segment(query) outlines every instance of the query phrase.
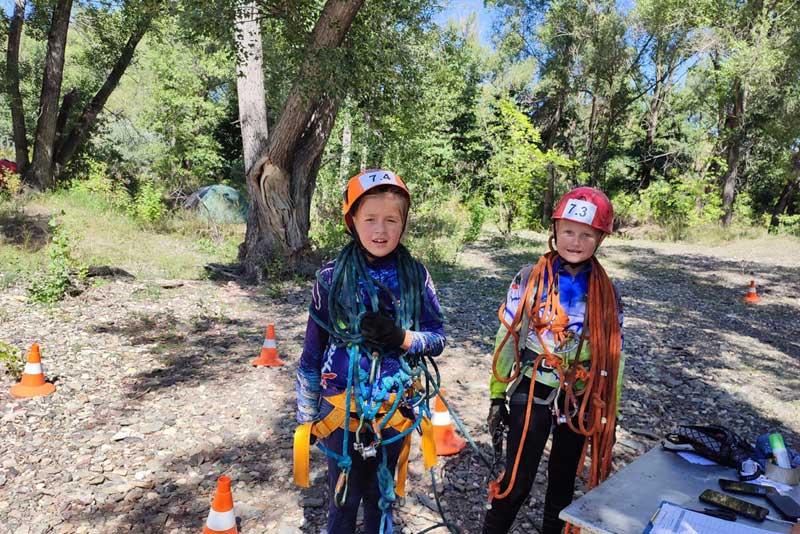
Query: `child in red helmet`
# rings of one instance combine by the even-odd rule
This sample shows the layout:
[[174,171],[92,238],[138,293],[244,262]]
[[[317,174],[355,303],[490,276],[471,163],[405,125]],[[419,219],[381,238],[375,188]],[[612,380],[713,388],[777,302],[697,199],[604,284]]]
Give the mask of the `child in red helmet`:
[[413,412],[418,403],[418,392],[411,387],[415,376],[419,376],[418,359],[440,355],[445,345],[442,315],[428,270],[399,243],[405,228],[410,202],[410,193],[399,176],[388,170],[370,169],[351,178],[344,193],[343,213],[347,231],[353,238],[336,259],[319,269],[313,289],[305,340],[296,379],[298,429],[295,439],[295,478],[298,483],[298,463],[306,463],[299,470],[307,480],[309,440],[318,438],[328,459],[329,508],[327,534],[355,533],[358,508],[364,502],[364,533],[392,533],[392,504],[395,498],[395,472],[402,449],[408,451],[411,435],[423,419]]
[[572,501],[577,471],[591,440],[592,461],[589,485],[596,484],[608,475],[622,368],[621,345],[622,306],[618,294],[595,256],[596,249],[612,231],[613,209],[605,194],[594,188],[578,187],[560,199],[552,218],[550,252],[541,257],[537,264],[525,266],[514,278],[500,311],[501,324],[497,334],[490,390],[489,430],[495,441],[502,440],[504,425],[508,428],[504,474],[490,484],[491,507],[487,512],[483,526],[483,534],[501,534],[509,531],[519,510],[530,493],[546,441],[552,430],[553,438],[549,460],[542,534],[558,534],[564,525],[557,515]]

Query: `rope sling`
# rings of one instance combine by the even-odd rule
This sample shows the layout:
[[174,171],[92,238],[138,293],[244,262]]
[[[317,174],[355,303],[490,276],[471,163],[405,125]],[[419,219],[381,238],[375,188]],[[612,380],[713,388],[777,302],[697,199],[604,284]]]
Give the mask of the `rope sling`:
[[[594,488],[609,475],[615,434],[617,398],[617,380],[620,362],[621,340],[615,293],[612,283],[596,258],[592,255],[586,311],[589,332],[588,339],[591,349],[591,364],[588,370],[578,360],[585,337],[585,330],[581,336],[573,363],[552,353],[542,337],[546,331],[551,332],[556,347],[565,342],[569,317],[560,304],[559,296],[558,275],[554,275],[553,268],[558,255],[553,249],[551,240],[550,251],[541,257],[531,272],[518,308],[510,324],[504,319],[505,303],[500,307],[498,315],[507,332],[495,352],[493,359],[493,374],[495,379],[506,384],[513,382],[531,365],[535,373],[542,363],[556,371],[565,399],[566,423],[571,430],[586,437],[577,471],[581,476],[586,455],[590,450],[591,464],[586,489]],[[530,422],[536,381],[531,378],[522,434],[507,488],[502,493],[500,484],[504,474],[489,483],[489,501],[505,498],[513,488]],[[535,333],[542,351],[530,364],[521,365],[520,335],[528,336],[528,325]],[[505,378],[498,373],[497,364],[501,351],[509,339],[513,339],[515,356],[512,374]],[[565,533],[580,531],[575,527],[567,523]]]
[[[403,354],[399,359],[400,367],[393,375],[377,380],[384,355],[382,350],[367,348],[361,335],[361,319],[367,311],[380,312],[380,293],[388,294],[395,305],[396,323],[406,331],[419,324],[423,308],[441,320],[441,313],[434,308],[427,295],[424,271],[403,246],[398,246],[396,256],[400,297],[396,299],[389,288],[371,277],[363,250],[352,240],[337,257],[329,286],[317,273],[317,283],[328,292],[329,321],[324,321],[311,310],[310,317],[328,333],[339,347],[345,347],[349,358],[346,390],[340,395],[326,398],[336,406],[342,421],[309,423],[299,426],[295,435],[295,482],[308,488],[308,446],[311,434],[324,438],[338,428],[344,428],[342,452],[334,451],[317,442],[317,446],[327,455],[336,460],[340,471],[334,497],[337,506],[343,506],[347,499],[350,469],[352,464],[348,446],[350,432],[354,432],[354,447],[364,458],[376,456],[378,447],[382,452],[377,474],[380,496],[378,507],[382,511],[380,533],[384,532],[389,520],[388,512],[398,493],[404,495],[411,432],[419,429],[423,435],[422,442],[424,465],[433,473],[436,457],[428,400],[438,394],[440,378],[434,362],[435,376],[431,375],[422,359],[413,369]],[[400,440],[405,440],[398,462],[398,482],[396,488],[393,475],[388,468],[386,446]],[[371,430],[375,439],[371,444],[361,443],[363,429]],[[383,440],[382,433],[388,425],[399,433]],[[365,357],[370,360],[370,372],[361,368],[360,361]],[[305,457],[298,458],[298,452],[305,447]],[[368,304],[362,300],[362,290],[367,294]],[[353,412],[358,418],[357,424],[350,419]],[[305,466],[298,477],[298,465]],[[402,405],[405,415],[398,411]],[[425,376],[425,387],[420,379]]]

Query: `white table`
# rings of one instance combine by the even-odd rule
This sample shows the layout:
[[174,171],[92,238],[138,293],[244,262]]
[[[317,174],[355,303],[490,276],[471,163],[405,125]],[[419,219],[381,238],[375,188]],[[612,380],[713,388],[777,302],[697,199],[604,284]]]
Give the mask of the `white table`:
[[[586,533],[609,534],[641,534],[661,502],[665,500],[684,507],[701,510],[705,507],[714,507],[698,500],[699,495],[705,488],[720,491],[718,478],[738,480],[735,470],[720,466],[701,466],[689,463],[674,453],[657,446],[575,501],[561,512],[559,518],[579,527]],[[738,515],[737,522],[776,532],[789,533],[791,525],[768,520],[758,523]],[[769,509],[772,517],[781,517],[765,498],[757,496],[730,494]],[[800,487],[796,486],[790,491],[795,500],[800,500]]]

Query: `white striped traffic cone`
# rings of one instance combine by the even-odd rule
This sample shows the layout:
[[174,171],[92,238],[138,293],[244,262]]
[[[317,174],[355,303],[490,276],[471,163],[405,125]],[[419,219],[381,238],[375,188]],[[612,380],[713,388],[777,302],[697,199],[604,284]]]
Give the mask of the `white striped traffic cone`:
[[445,456],[457,454],[466,446],[466,441],[455,434],[454,426],[449,412],[440,397],[444,395],[444,391],[440,390],[435,400],[434,409],[431,420],[433,428],[436,452],[437,456]]
[[24,398],[47,395],[54,392],[56,389],[55,385],[46,381],[43,372],[41,362],[40,349],[38,344],[34,343],[31,347],[20,383],[11,387],[10,390],[11,395],[18,398]]
[[205,526],[203,530],[203,534],[237,534],[238,530],[236,525],[231,488],[231,479],[227,476],[221,476],[218,480],[217,488]]
[[265,337],[259,357],[252,361],[250,365],[257,366],[266,366],[270,367],[277,366],[282,366],[286,363],[279,359],[275,338],[274,324],[268,324]]
[[750,303],[758,303],[762,300],[757,293],[754,280],[751,280],[746,296],[744,298],[745,302]]

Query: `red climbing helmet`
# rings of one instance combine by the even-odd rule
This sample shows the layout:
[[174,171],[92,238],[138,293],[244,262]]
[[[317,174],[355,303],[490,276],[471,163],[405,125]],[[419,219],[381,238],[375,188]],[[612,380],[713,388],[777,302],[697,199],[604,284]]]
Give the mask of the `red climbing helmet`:
[[609,199],[603,192],[598,189],[589,187],[578,187],[563,196],[559,202],[552,216],[552,220],[567,219],[586,224],[607,234],[611,234],[613,229],[613,208]]
[[369,190],[379,186],[393,186],[399,189],[406,198],[410,206],[410,193],[403,181],[393,171],[382,169],[368,169],[354,176],[349,180],[346,188],[343,194],[343,212],[345,224],[347,231],[351,233],[353,224],[351,211],[358,200]]

